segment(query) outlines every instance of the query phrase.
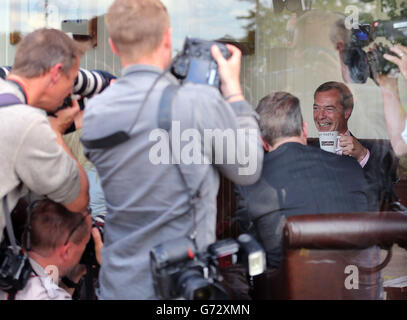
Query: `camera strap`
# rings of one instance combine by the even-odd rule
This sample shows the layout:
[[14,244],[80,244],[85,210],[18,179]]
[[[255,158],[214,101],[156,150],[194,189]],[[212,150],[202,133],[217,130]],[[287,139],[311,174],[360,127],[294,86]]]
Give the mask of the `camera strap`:
[[[160,100],[157,118],[159,128],[164,130],[169,133],[171,129],[172,125],[172,107],[177,93],[181,86],[179,85],[169,84],[164,90]],[[188,192],[189,200],[189,204],[192,209],[193,219],[193,231],[189,236],[196,246],[195,240],[197,231],[197,223],[196,204],[200,197],[200,193],[199,192],[201,183],[195,192],[189,187],[185,176],[182,171],[180,164],[176,163],[175,165],[179,172],[182,180],[185,187]],[[172,157],[171,142],[171,136],[172,135],[168,134],[169,140],[169,149],[171,154],[170,157]]]
[[19,253],[19,249],[17,245],[12,225],[11,216],[8,206],[7,199],[7,195],[5,195],[2,200],[3,210],[5,216],[6,228],[13,250],[16,255]]
[[[26,92],[24,88],[21,83],[13,79],[7,79],[6,81],[15,85],[22,94],[24,97],[25,102],[23,103],[27,103],[28,100]],[[20,102],[18,103],[22,103],[24,102]]]
[[2,107],[6,107],[19,104],[22,104],[21,100],[16,96],[12,94],[4,93],[6,94],[0,94],[0,108]]
[[134,121],[130,128],[126,131],[121,130],[113,133],[112,134],[98,139],[88,140],[81,138],[81,141],[84,146],[89,149],[98,149],[111,148],[123,143],[130,139],[130,135],[134,127],[137,123],[142,110],[148,99],[151,93],[157,84],[165,75],[170,69],[166,69],[156,78],[151,86],[148,90],[145,96],[141,105]]

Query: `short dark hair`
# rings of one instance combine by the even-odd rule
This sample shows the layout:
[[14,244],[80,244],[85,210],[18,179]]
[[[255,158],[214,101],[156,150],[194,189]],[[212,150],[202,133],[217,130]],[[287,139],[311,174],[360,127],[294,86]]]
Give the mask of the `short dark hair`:
[[14,62],[11,73],[28,78],[33,78],[43,75],[58,63],[62,63],[62,72],[67,76],[76,63],[76,59],[81,57],[86,50],[85,46],[79,44],[63,32],[57,29],[41,28],[30,33],[23,37],[17,47]]
[[339,103],[343,106],[344,110],[348,109],[353,110],[354,102],[353,96],[349,88],[344,84],[340,82],[330,81],[320,85],[316,90],[314,96],[314,100],[318,92],[324,92],[332,90],[337,90],[338,94],[339,92],[340,98]]
[[[31,226],[30,238],[31,248],[40,253],[47,254],[55,249],[64,243],[72,230],[77,226],[76,230],[75,230],[69,239],[76,244],[79,244],[84,238],[90,234],[90,226],[84,221],[80,223],[83,219],[83,214],[70,211],[60,204],[48,199],[44,199],[37,202],[32,206],[30,222]],[[26,229],[23,234],[23,245],[26,245]]]
[[260,120],[259,124],[262,136],[267,143],[273,146],[279,138],[301,136],[303,123],[303,118],[301,112],[299,99],[289,93],[283,92],[275,92],[263,97],[260,101],[256,110],[260,116]]

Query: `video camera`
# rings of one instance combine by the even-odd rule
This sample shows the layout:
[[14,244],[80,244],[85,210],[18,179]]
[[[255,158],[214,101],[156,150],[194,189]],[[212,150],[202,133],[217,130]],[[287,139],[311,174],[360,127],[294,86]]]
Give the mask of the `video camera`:
[[345,65],[349,68],[350,76],[353,82],[358,83],[365,83],[370,76],[377,84],[377,74],[383,74],[394,75],[399,71],[398,66],[384,58],[383,55],[386,54],[396,55],[390,51],[389,46],[378,43],[366,53],[362,48],[366,47],[373,43],[377,37],[383,37],[394,44],[398,43],[403,45],[407,45],[407,19],[401,20],[390,20],[384,21],[380,20],[376,21],[372,24],[359,24],[358,29],[352,29],[350,42],[345,54],[344,61]]
[[259,243],[251,236],[247,234],[243,234],[238,237],[237,241],[233,239],[226,239],[216,242],[209,246],[206,252],[196,252],[195,248],[195,244],[189,237],[183,237],[155,246],[150,252],[150,261],[153,277],[154,288],[157,296],[163,299],[170,299],[182,297],[188,300],[208,300],[229,299],[228,295],[219,282],[223,280],[218,270],[237,263],[241,263],[246,266],[250,277],[263,273],[266,267],[265,252]]
[[171,65],[171,73],[183,82],[190,82],[210,85],[219,88],[220,84],[218,70],[218,66],[211,53],[211,48],[215,43],[219,48],[225,58],[227,59],[232,55],[223,43],[214,41],[210,41],[194,38],[186,38],[182,52],[175,57]]

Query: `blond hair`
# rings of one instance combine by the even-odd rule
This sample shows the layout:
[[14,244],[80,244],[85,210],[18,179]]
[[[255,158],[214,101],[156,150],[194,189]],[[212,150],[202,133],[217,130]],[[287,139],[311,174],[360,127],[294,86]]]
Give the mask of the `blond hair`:
[[167,10],[160,0],[115,0],[109,9],[105,17],[106,24],[109,35],[117,49],[121,55],[130,55],[133,57],[139,57],[151,53],[158,47],[162,40],[165,33],[170,26],[169,17]]

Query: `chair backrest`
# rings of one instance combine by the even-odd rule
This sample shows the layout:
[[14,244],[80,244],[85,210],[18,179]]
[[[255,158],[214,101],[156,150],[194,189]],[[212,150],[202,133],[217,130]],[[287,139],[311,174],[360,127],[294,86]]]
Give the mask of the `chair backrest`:
[[[407,214],[392,212],[377,212],[375,213],[350,213],[306,215],[294,216],[287,219],[284,231],[284,257],[279,269],[269,271],[254,280],[254,297],[259,299],[380,299],[383,293],[382,282],[380,271],[391,260],[391,247],[395,243],[402,247],[407,248]],[[385,260],[381,263],[379,247],[389,250]]]

